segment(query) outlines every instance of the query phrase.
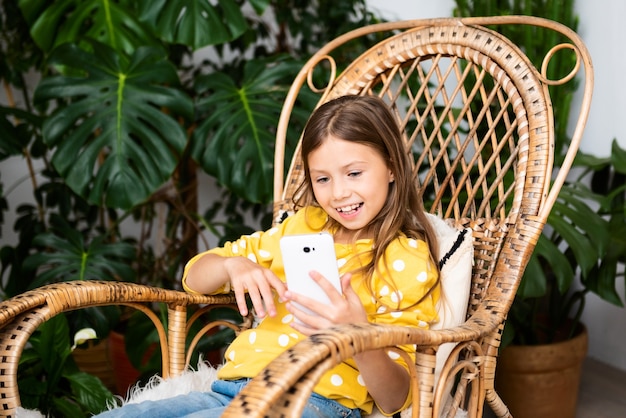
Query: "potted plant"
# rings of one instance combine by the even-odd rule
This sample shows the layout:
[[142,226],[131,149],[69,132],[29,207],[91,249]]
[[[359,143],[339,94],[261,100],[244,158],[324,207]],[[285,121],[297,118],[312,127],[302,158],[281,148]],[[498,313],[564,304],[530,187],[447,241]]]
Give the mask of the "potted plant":
[[71,354],[78,344],[83,341],[77,341],[72,347],[67,339],[69,325],[65,315],[58,315],[41,325],[30,340],[30,344],[21,357],[20,362],[21,397],[23,406],[28,409],[37,409],[47,416],[89,416],[97,413],[105,409],[108,403],[114,402],[114,395],[105,387],[100,379],[83,371],[79,370]]
[[[580,319],[585,306],[585,297],[590,292],[615,305],[624,306],[622,297],[616,291],[616,281],[625,274],[617,266],[626,262],[625,222],[626,172],[626,151],[613,141],[611,157],[603,158],[582,154],[576,163],[582,170],[580,176],[567,184],[551,214],[549,222],[552,229],[541,237],[514,301],[503,335],[505,347],[501,352],[495,385],[515,416],[550,416],[557,412],[562,416],[575,416],[582,362],[587,352],[587,332]],[[539,380],[540,376],[546,376],[546,384]],[[539,411],[535,405],[542,405],[543,413]]]
[[[50,2],[25,0],[0,3],[3,42],[0,69],[8,105],[0,107],[0,159],[20,159],[32,188],[32,201],[16,206],[11,195],[15,185],[0,185],[0,223],[11,213],[18,243],[0,248],[2,295],[8,297],[43,284],[69,280],[121,280],[178,289],[181,268],[196,251],[210,247],[205,234],[210,231],[221,242],[270,224],[273,137],[284,95],[304,59],[328,40],[348,30],[376,20],[361,0],[354,0],[330,7],[322,0],[316,7],[279,0],[225,0],[218,3],[197,2],[197,8],[190,8],[187,1],[154,2],[77,0]],[[70,318],[70,332],[88,325],[104,337],[126,317],[113,307],[77,313]],[[315,102],[301,97],[302,111],[294,112],[293,132],[300,130]],[[198,203],[206,187],[198,179],[210,177],[219,185],[207,208]]]

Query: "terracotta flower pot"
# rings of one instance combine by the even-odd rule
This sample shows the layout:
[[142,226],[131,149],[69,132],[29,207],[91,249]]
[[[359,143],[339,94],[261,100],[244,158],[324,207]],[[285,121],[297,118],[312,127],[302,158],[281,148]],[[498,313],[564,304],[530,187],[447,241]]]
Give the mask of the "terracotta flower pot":
[[109,335],[109,354],[111,363],[113,367],[113,372],[115,380],[115,393],[124,397],[127,393],[129,388],[137,382],[140,376],[140,371],[133,366],[126,352],[124,334],[115,331],[112,331]]
[[83,346],[76,348],[72,353],[74,360],[81,371],[88,373],[99,378],[108,389],[112,391],[116,389],[114,373],[109,354],[109,339],[105,338],[96,342],[90,341]]
[[581,374],[582,364],[587,353],[588,335],[585,327],[581,325],[581,330],[574,338],[553,344],[521,346],[512,345],[504,348],[501,352],[496,371],[496,389],[508,407],[515,418],[575,418]]

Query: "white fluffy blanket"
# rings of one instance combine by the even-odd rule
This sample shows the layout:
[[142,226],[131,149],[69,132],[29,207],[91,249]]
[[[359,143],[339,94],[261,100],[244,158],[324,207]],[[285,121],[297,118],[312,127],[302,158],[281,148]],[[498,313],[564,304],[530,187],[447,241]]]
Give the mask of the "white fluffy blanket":
[[[126,398],[120,400],[122,404],[133,403],[137,403],[148,400],[157,400],[185,394],[194,391],[210,391],[210,387],[217,374],[217,370],[204,361],[200,361],[197,366],[197,370],[189,369],[181,374],[180,376],[164,379],[159,376],[153,376],[145,386],[136,385],[131,388]],[[19,407],[16,413],[16,418],[45,418],[42,414],[37,411],[27,410]],[[377,409],[367,418],[385,418]],[[402,412],[401,417],[406,418],[411,416],[410,408]],[[455,418],[464,418],[468,415],[463,411],[459,411]]]

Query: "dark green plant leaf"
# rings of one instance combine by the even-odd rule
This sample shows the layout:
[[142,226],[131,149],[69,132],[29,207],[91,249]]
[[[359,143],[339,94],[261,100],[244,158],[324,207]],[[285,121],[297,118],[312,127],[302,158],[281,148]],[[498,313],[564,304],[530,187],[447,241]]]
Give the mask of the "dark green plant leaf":
[[94,237],[88,244],[79,232],[68,226],[56,228],[50,232],[43,233],[35,237],[34,244],[49,248],[49,251],[32,254],[24,260],[24,268],[33,270],[44,267],[42,271],[30,285],[31,289],[47,283],[76,280],[114,280],[121,279],[127,281],[132,281],[134,277],[134,269],[129,265],[135,254],[134,247],[125,242],[106,243],[105,236]]
[[85,411],[83,411],[79,404],[78,404],[72,399],[68,396],[64,396],[62,397],[55,397],[51,399],[52,404],[53,408],[54,416],[65,417],[78,417],[85,416]]
[[42,404],[46,399],[47,387],[46,383],[34,376],[27,376],[29,377],[20,378],[18,382],[21,404],[23,408],[37,410],[42,410]]
[[[574,278],[574,271],[567,258],[555,243],[549,240],[545,235],[541,235],[524,273],[524,277],[521,282],[517,294],[520,298],[535,298],[544,296],[547,292],[550,280],[555,280],[560,291],[563,291],[571,285]],[[550,263],[550,268],[548,272],[545,271],[545,263]],[[550,274],[550,278],[546,277],[546,274]]]
[[177,120],[176,115],[192,118],[193,105],[189,97],[180,90],[165,85],[178,85],[176,70],[167,60],[162,50],[148,47],[138,49],[129,60],[105,45],[94,43],[94,54],[86,52],[71,43],[57,49],[51,58],[51,63],[83,71],[84,77],[54,76],[43,80],[36,89],[35,97],[38,102],[59,99],[69,102],[44,122],[43,133],[46,143],[54,149],[53,165],[74,191],[95,204],[105,203],[107,207],[129,208],[143,201],[169,178],[187,141],[186,132]]
[[67,358],[71,353],[69,337],[69,328],[67,320],[65,316],[61,314],[56,316],[41,324],[38,330],[40,331],[39,343],[34,346],[42,362],[44,369],[48,374],[48,378],[53,381],[49,383],[54,386],[61,377],[61,372]]
[[570,277],[574,277],[569,264],[564,256],[554,244],[543,235],[538,240],[536,247],[526,268],[524,275],[517,292],[517,296],[521,298],[541,297],[547,292],[547,280],[541,264],[540,257],[546,257],[556,262],[558,260],[559,269],[555,269],[555,275],[558,275],[559,279],[564,282],[567,276],[567,269],[569,269]]
[[262,14],[270,3],[270,0],[249,0],[249,2],[252,6],[257,14],[260,15]]
[[613,166],[616,172],[623,174],[626,174],[626,149],[620,147],[616,139],[614,139],[612,143],[612,147],[611,160]]
[[566,185],[561,190],[558,200],[550,214],[548,222],[565,241],[574,253],[577,263],[581,268],[581,274],[585,277],[597,260],[603,256],[606,251],[610,241],[610,232],[606,220],[589,206],[591,202],[588,198],[597,201],[601,198],[582,188]]
[[271,65],[262,60],[251,60],[246,64],[244,78],[240,86],[226,73],[215,73],[199,78],[196,83],[196,90],[204,96],[198,101],[199,118],[206,117],[194,132],[192,151],[194,157],[204,169],[239,196],[253,202],[265,203],[270,202],[272,197],[273,151],[275,136],[275,129],[287,89],[287,83],[291,81],[300,64],[289,61],[278,61]]
[[[152,0],[138,3],[138,16],[154,29],[154,33],[168,43],[187,45],[194,50],[210,45],[222,44],[234,40],[240,36],[247,30],[248,26],[238,2],[234,0],[220,0],[215,4],[211,2],[200,0]],[[256,7],[255,12],[260,14]]]
[[110,0],[93,1],[73,0],[59,0],[52,2],[36,0],[20,0],[19,4],[22,11],[31,28],[31,36],[43,51],[49,52],[57,46],[67,43],[75,43],[90,38],[106,44],[119,51],[123,51],[130,56],[139,46],[158,45],[157,39],[153,35],[123,3]]
[[38,129],[41,124],[41,118],[36,115],[20,109],[0,106],[0,161],[5,159],[10,156],[18,155],[22,154],[24,149],[29,145],[34,136],[33,129]]
[[83,407],[84,412],[91,414],[96,414],[105,410],[108,402],[114,402],[114,395],[106,388],[100,379],[87,373],[79,372],[63,375],[70,383],[71,390],[75,400]]

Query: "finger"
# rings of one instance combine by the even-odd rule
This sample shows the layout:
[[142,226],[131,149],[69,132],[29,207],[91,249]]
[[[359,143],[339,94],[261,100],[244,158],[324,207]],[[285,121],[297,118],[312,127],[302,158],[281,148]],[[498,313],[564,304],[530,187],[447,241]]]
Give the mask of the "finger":
[[276,291],[281,300],[285,300],[286,299],[285,292],[287,291],[287,287],[285,283],[282,281],[274,274],[270,271],[269,283]]
[[[328,308],[328,305],[317,301],[304,295],[288,291],[285,294],[288,300],[296,303],[313,312],[318,315],[323,316]],[[304,313],[305,312],[300,309],[297,310]]]
[[312,335],[318,331],[318,330],[311,328],[310,327],[295,321],[292,321],[290,325],[292,328],[304,335],[308,337],[308,336]]
[[317,271],[313,270],[309,274],[312,279],[322,288],[327,295],[331,301],[336,300],[337,298],[341,298],[341,294],[337,290],[324,276]]
[[350,294],[354,294],[354,292],[351,285],[351,280],[352,274],[350,273],[345,273],[341,278],[341,286],[343,295],[346,296]]
[[259,284],[259,288],[260,294],[262,298],[266,312],[272,317],[276,315],[276,309],[274,301],[274,295],[272,289],[275,285],[274,280],[281,282],[270,270],[266,270],[261,282]]
[[246,298],[246,294],[244,290],[241,286],[236,286],[238,287],[233,286],[233,290],[235,294],[237,306],[240,313],[244,317],[248,315],[248,311]]
[[258,288],[255,287],[254,289],[248,288],[248,294],[256,313],[260,318],[265,317],[266,314],[262,296],[261,295]]
[[303,310],[295,303],[288,302],[286,305],[287,310],[294,316],[297,320],[292,321],[290,325],[295,329],[306,335],[310,335],[320,329],[320,319],[317,315],[313,315],[308,313]]

